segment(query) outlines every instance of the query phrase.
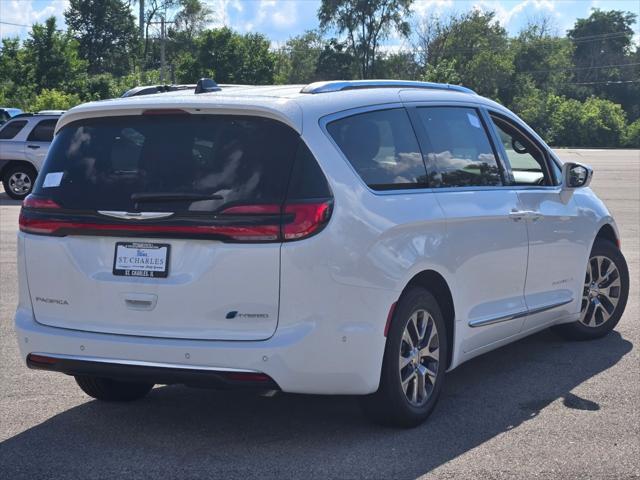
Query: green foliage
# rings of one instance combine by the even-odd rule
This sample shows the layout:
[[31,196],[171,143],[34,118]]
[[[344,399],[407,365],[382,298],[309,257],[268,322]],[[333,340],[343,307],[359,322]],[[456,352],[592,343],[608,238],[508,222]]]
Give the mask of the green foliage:
[[70,0],[68,8],[65,12],[65,20],[70,34],[78,40],[80,56],[89,63],[87,70],[89,74],[109,73],[115,75],[123,75],[131,72],[138,48],[138,37],[133,15],[128,4],[120,0]]
[[67,110],[80,103],[81,103],[81,99],[77,95],[63,92],[53,89],[43,89],[42,91],[35,99],[29,110],[34,111],[53,109]]
[[275,54],[269,50],[270,42],[261,34],[251,34],[241,35],[225,27],[218,29],[205,30],[196,39],[194,53],[183,53],[179,59],[177,76],[179,82],[192,83],[202,77],[208,76],[215,79],[218,83],[232,83],[265,84],[273,83],[275,64]]
[[67,89],[73,86],[74,82],[87,68],[86,62],[79,59],[77,42],[67,34],[58,31],[55,17],[49,17],[43,25],[37,23],[33,25],[30,36],[24,43],[24,57],[27,67],[26,75],[29,80],[36,85],[37,90],[57,88]]
[[407,37],[410,31],[410,26],[406,20],[410,14],[410,7],[414,0],[322,0],[318,13],[321,29],[333,28],[339,33],[346,33],[348,46],[359,62],[361,78],[370,78],[375,71],[379,43],[395,31],[401,36]]
[[640,148],[640,119],[638,119],[633,122],[629,124],[626,130],[623,141],[623,146],[629,148]]
[[[164,15],[174,22],[169,24],[165,50],[169,75],[163,82],[194,83],[205,75],[221,83],[260,84],[282,83],[293,84],[336,79],[370,78],[413,79],[465,85],[513,109],[551,144],[569,146],[640,147],[640,46],[632,43],[636,16],[628,12],[592,10],[589,17],[578,20],[565,38],[557,35],[549,18],[540,17],[530,22],[512,39],[492,12],[476,10],[444,18],[432,15],[413,26],[412,49],[396,51],[381,49],[381,42],[394,32],[402,37],[409,35],[408,12],[413,0],[323,0],[318,14],[322,30],[312,30],[293,37],[276,49],[261,33],[242,34],[227,28],[205,29],[214,14],[205,0],[146,0],[145,30]],[[3,38],[0,47],[0,104],[25,110],[66,109],[80,102],[116,97],[134,86],[159,84],[159,40],[148,34],[138,39],[130,0],[71,0],[65,14],[69,31],[60,31],[54,17],[34,26],[22,44],[18,38]],[[330,29],[338,38],[322,36]]]

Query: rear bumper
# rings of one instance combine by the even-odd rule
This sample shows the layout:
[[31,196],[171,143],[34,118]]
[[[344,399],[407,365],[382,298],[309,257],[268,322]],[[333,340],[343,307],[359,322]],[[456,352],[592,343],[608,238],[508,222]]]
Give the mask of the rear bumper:
[[26,361],[29,368],[59,372],[69,375],[84,375],[117,379],[118,380],[146,382],[156,384],[183,384],[188,386],[210,388],[250,388],[270,390],[279,389],[278,385],[269,376],[259,372],[236,369],[220,369],[197,367],[188,367],[177,365],[98,358],[38,353],[32,353],[27,355]]
[[[15,326],[22,358],[26,363],[29,353],[78,360],[78,362],[61,361],[46,369],[70,374],[119,375],[143,375],[155,383],[207,384],[213,386],[225,386],[227,378],[219,372],[235,371],[263,373],[272,380],[272,384],[259,386],[266,389],[278,388],[285,392],[317,394],[367,394],[376,391],[378,387],[385,340],[381,326],[352,328],[349,323],[321,322],[300,322],[287,327],[280,327],[274,336],[264,341],[213,341],[155,338],[96,333],[46,326],[36,322],[30,309],[18,307],[15,318]],[[166,367],[160,370],[147,368],[155,365]],[[130,368],[126,365],[134,365],[139,368]]]

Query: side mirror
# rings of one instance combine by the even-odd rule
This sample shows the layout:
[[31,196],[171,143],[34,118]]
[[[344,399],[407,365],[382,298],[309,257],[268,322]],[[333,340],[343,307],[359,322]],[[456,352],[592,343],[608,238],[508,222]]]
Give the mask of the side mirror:
[[562,168],[563,186],[564,189],[573,189],[587,187],[590,183],[593,175],[593,171],[590,167],[577,163],[569,162],[564,164]]

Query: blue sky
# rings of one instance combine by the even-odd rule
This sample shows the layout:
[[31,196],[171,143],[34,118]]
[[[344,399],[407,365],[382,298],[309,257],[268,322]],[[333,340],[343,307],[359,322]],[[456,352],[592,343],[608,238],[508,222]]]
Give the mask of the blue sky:
[[[528,19],[544,14],[552,18],[559,33],[563,33],[574,24],[576,18],[587,17],[591,8],[629,10],[640,16],[640,0],[415,0],[414,5],[414,19],[433,13],[442,14],[467,11],[473,8],[478,8],[496,11],[498,18],[511,34],[516,34]],[[257,31],[266,35],[277,44],[285,41],[289,37],[317,27],[316,13],[321,0],[205,0],[214,11],[214,21],[211,26],[226,25],[241,32]],[[67,6],[67,0],[0,0],[0,21],[4,23],[0,23],[0,37],[13,36],[17,35],[23,38],[28,34],[29,29],[20,25],[29,25],[35,21],[43,22],[48,16],[54,15],[64,24],[63,12]],[[392,48],[402,46],[402,39],[391,38],[385,43]],[[640,31],[640,26],[636,24],[636,32]],[[636,34],[636,40],[640,39],[640,35]],[[6,23],[13,23],[18,25],[8,25]]]

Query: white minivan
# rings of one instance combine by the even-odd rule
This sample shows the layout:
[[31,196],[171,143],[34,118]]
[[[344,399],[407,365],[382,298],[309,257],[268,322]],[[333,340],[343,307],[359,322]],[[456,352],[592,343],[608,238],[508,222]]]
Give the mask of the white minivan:
[[104,401],[134,400],[145,396],[157,383],[317,394],[361,395],[364,411],[377,422],[402,426],[419,425],[432,411],[449,370],[478,355],[551,326],[570,339],[594,339],[609,333],[622,316],[628,296],[629,277],[615,222],[603,203],[588,187],[593,171],[579,163],[561,163],[545,142],[509,110],[461,86],[403,81],[333,81],[300,86],[238,87],[220,90],[208,79],[196,89],[83,104],[65,113],[57,124],[55,138],[33,192],[23,203],[18,240],[19,300],[15,321],[21,353],[29,367],[72,374],[86,394]]

